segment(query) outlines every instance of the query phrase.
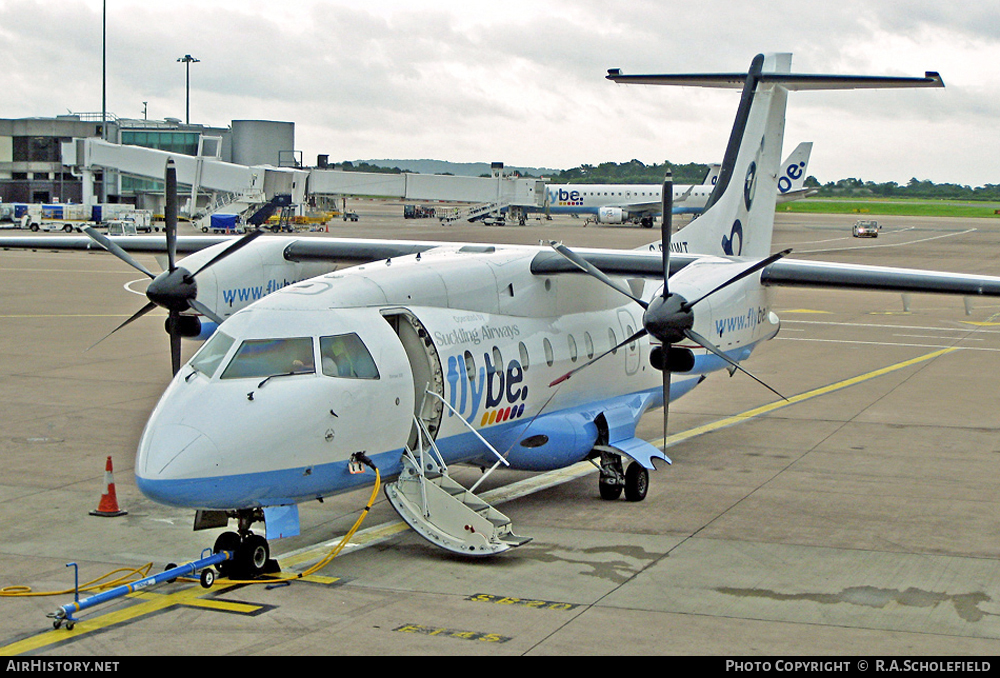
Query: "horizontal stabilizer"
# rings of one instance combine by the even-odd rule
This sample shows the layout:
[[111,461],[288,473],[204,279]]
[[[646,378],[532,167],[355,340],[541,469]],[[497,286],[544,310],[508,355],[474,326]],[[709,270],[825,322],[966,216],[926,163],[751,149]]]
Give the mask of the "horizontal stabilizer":
[[[865,76],[779,73],[762,73],[758,81],[763,84],[778,84],[791,91],[865,89],[886,88],[945,87],[941,76],[935,72],[926,72],[924,77]],[[642,75],[626,75],[621,73],[620,69],[609,69],[607,79],[620,84],[663,85],[735,89],[740,89],[745,85],[747,73],[683,74]]]

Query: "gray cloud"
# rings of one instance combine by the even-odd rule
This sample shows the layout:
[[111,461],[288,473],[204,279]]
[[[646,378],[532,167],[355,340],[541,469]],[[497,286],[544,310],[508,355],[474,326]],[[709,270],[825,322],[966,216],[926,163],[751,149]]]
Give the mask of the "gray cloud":
[[[916,75],[940,69],[948,86],[944,91],[804,93],[790,97],[786,145],[814,140],[813,165],[821,181],[861,175],[877,180],[906,181],[910,176],[976,184],[1000,182],[994,130],[1000,99],[1000,12],[984,4],[956,9],[931,1],[810,3],[644,2],[455,3],[354,3],[293,1],[276,7],[254,0],[162,5],[116,0],[109,15],[108,106],[120,116],[138,116],[147,100],[151,117],[184,117],[184,67],[175,60],[188,52],[202,61],[191,66],[193,120],[223,126],[233,119],[264,118],[296,122],[297,142],[308,160],[323,152],[335,159],[418,156],[461,161],[480,160],[562,167],[612,160],[710,162],[721,156],[738,95],[692,89],[623,87],[605,81],[606,68],[620,67],[627,72],[741,71],[756,52],[792,51],[794,71]],[[100,3],[95,0],[0,0],[0,32],[5,44],[0,71],[7,117],[52,115],[100,108]]]

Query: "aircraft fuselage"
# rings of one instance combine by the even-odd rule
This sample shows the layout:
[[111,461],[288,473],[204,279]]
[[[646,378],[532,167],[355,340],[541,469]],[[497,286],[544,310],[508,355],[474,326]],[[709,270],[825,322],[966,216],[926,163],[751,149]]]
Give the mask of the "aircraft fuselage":
[[[472,426],[517,469],[544,470],[566,466],[586,458],[602,434],[596,418],[603,413],[615,436],[632,437],[639,418],[647,409],[662,405],[661,374],[649,364],[649,339],[636,340],[553,388],[550,382],[627,338],[642,326],[642,309],[612,289],[583,275],[536,276],[528,270],[538,247],[448,249],[355,267],[290,285],[232,315],[174,379],[151,416],[140,442],[135,472],[142,491],[159,502],[202,509],[236,509],[297,503],[370,483],[371,475],[351,473],[351,456],[362,451],[387,478],[397,473],[404,444],[414,445],[414,415],[419,414],[448,463],[490,461],[493,453],[469,430]],[[737,284],[696,306],[695,328],[739,361],[747,357],[755,344],[778,331],[765,289],[757,283]],[[694,299],[743,264],[706,257],[671,277],[671,290]],[[672,399],[692,389],[704,373],[726,367],[717,357],[697,350],[694,370],[673,376]],[[646,299],[659,292],[659,284],[643,284]]]

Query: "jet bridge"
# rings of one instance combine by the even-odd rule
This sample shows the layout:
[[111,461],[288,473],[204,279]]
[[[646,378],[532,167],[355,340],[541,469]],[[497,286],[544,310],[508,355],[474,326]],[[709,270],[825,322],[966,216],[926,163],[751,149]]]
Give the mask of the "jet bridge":
[[290,168],[267,166],[246,166],[222,161],[218,156],[190,156],[157,149],[111,143],[95,138],[77,138],[62,145],[62,161],[64,165],[75,168],[83,174],[83,202],[90,205],[93,201],[93,172],[98,169],[112,169],[128,175],[162,180],[167,159],[173,159],[177,170],[177,183],[190,186],[193,206],[198,193],[205,192],[227,194],[251,204],[265,203],[276,195],[292,195],[295,204],[301,204],[305,197],[308,175],[307,171]]
[[[140,177],[162,179],[167,159],[172,157],[176,167],[178,184],[191,186],[191,206],[196,205],[199,193],[215,193],[208,212],[239,204],[245,208],[266,203],[277,195],[292,195],[292,204],[303,205],[309,196],[366,196],[421,201],[433,200],[481,205],[502,205],[511,209],[544,207],[546,195],[545,181],[506,176],[499,172],[490,177],[470,177],[446,175],[364,173],[325,169],[308,170],[270,166],[246,166],[222,161],[218,155],[189,156],[156,149],[112,143],[94,138],[78,138],[62,145],[62,163],[84,174],[84,204],[93,204],[93,172],[100,168]],[[202,144],[207,148],[218,144]]]

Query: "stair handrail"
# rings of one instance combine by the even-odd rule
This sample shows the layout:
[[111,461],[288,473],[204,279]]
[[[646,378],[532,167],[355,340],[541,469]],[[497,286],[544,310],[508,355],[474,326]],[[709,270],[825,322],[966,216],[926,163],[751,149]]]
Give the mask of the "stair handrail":
[[473,492],[501,463],[509,467],[510,463],[461,415],[458,411],[439,394],[429,389],[425,390],[425,397],[429,395],[434,397],[441,401],[451,412],[455,414],[462,423],[496,456],[498,460],[489,470],[485,471],[480,478],[468,491]]

